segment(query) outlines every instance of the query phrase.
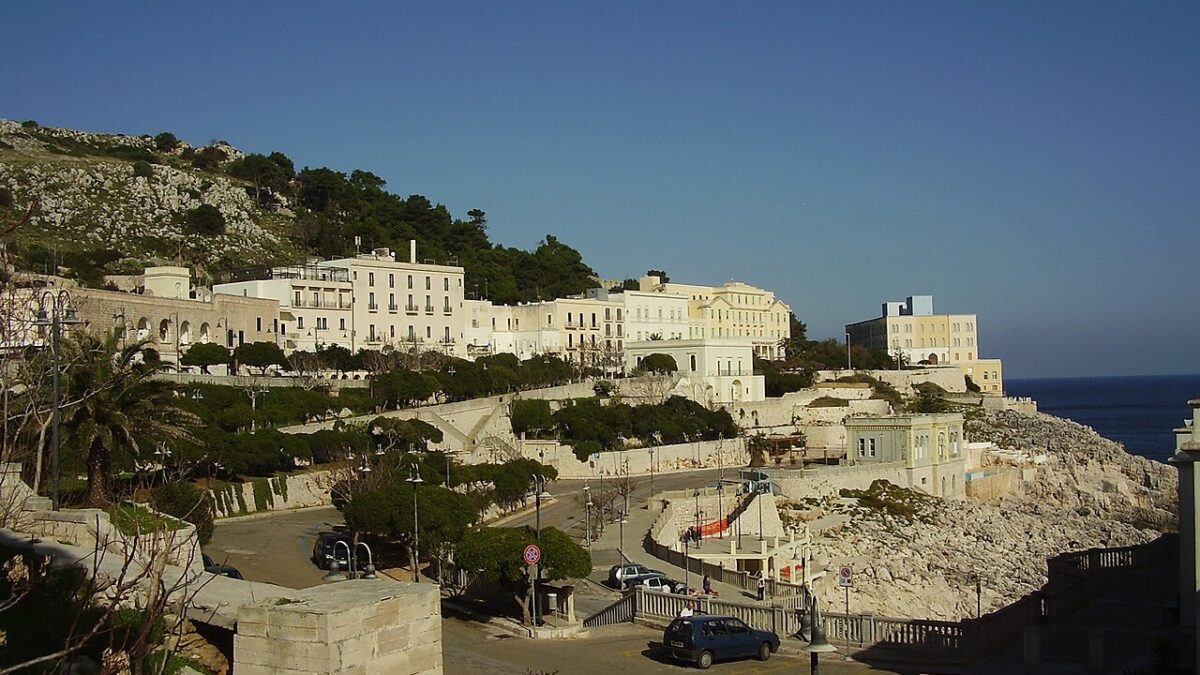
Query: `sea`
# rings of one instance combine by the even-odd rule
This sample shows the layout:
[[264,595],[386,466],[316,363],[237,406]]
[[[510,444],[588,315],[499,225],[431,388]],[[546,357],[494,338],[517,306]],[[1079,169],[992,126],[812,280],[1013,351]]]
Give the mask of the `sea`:
[[1175,446],[1174,428],[1183,427],[1183,420],[1191,418],[1190,399],[1200,399],[1200,374],[1183,375],[1017,379],[1005,379],[1006,393],[1011,396],[1027,396],[1037,401],[1039,411],[1069,419],[1091,427],[1104,437],[1123,444],[1128,452],[1164,462],[1173,454]]

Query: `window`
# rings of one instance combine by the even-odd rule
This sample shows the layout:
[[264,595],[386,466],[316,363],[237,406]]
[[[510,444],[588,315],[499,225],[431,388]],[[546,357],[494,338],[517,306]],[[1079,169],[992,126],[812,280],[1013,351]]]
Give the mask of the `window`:
[[370,291],[368,301],[368,310],[374,310],[378,308],[375,301],[375,294]]
[[394,274],[389,274],[388,276],[389,288],[393,288],[395,287],[395,283]]
[[448,277],[443,279],[444,284],[443,282],[444,291],[448,291],[449,289],[449,279]]
[[314,307],[321,307],[320,300],[320,295],[319,291],[314,291],[312,294],[312,301]]
[[862,438],[858,438],[858,457],[865,457],[866,449],[866,439]]
[[426,276],[425,281],[425,286],[426,290],[431,290],[431,278],[432,277]]
[[390,324],[389,329],[389,337],[394,339],[395,337],[395,326]]
[[431,339],[432,335],[432,331],[431,327],[427,326],[426,329],[426,337]]
[[339,330],[344,330],[346,329],[346,325],[345,318],[340,318],[339,321]]
[[411,290],[412,288],[413,290],[413,276],[408,274],[407,279],[407,288]]
[[697,368],[697,362],[696,355],[692,354],[689,358],[690,358],[690,371],[695,372]]
[[302,298],[301,291],[298,290],[294,292],[294,306],[302,306]]
[[297,329],[303,329],[304,327],[304,321],[303,317],[297,317],[297,321],[296,323]]
[[375,276],[373,272],[370,272],[369,275],[368,280],[369,286],[374,286]]
[[258,332],[262,332],[262,321],[261,317],[257,317],[256,320],[256,329]]

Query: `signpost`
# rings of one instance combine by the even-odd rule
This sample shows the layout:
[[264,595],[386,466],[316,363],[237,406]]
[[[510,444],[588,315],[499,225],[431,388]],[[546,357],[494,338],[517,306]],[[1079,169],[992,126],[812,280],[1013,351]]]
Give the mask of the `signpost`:
[[528,572],[530,581],[531,595],[531,618],[534,628],[538,625],[539,621],[537,595],[536,583],[538,576],[538,563],[540,562],[542,554],[539,546],[535,544],[529,544],[524,549],[522,555],[523,562],[528,566]]
[[849,590],[852,585],[853,573],[852,565],[849,563],[844,563],[839,566],[837,580],[839,585],[845,589],[845,613],[847,617],[846,627],[847,626],[846,639],[847,651],[850,647],[850,633],[849,626],[851,625],[849,619]]

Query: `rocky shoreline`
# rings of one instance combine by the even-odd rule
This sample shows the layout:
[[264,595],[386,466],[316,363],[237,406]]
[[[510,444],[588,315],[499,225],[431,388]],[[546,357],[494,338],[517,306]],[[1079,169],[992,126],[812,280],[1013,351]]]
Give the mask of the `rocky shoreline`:
[[[1039,413],[1034,415],[1007,411],[986,411],[971,415],[966,429],[970,441],[991,441],[1003,449],[1046,455],[1044,462],[1023,466],[1025,477],[1018,490],[995,503],[938,499],[898,488],[869,501],[849,498],[828,501],[821,506],[826,513],[845,513],[851,520],[841,529],[814,536],[817,562],[852,563],[856,571],[849,609],[891,616],[957,620],[976,615],[975,574],[980,578],[982,612],[998,609],[1041,587],[1046,581],[1046,559],[1066,551],[1147,543],[1177,526],[1176,471],[1168,465],[1128,454],[1123,447],[1074,422]],[[828,581],[817,589],[831,599],[831,609],[841,611],[843,595]]]

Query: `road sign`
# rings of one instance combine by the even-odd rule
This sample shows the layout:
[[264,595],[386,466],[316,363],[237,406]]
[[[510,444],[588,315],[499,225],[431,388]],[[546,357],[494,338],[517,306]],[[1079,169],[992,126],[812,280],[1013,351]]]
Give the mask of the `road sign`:
[[530,544],[523,550],[523,559],[526,564],[531,565],[537,564],[541,559],[542,554],[540,548],[535,544]]
[[853,571],[851,565],[847,564],[844,564],[839,567],[838,574],[838,585],[842,587],[848,587],[852,586],[852,581]]

